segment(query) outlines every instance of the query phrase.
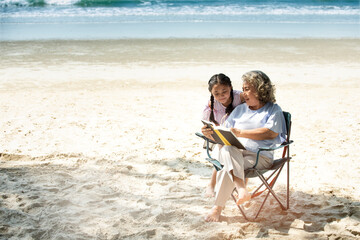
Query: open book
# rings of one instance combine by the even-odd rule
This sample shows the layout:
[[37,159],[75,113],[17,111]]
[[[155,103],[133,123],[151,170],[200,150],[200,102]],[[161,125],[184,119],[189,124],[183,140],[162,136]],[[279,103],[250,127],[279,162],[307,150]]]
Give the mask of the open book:
[[205,126],[206,124],[208,128],[209,126],[213,131],[212,137],[213,137],[216,143],[223,145],[230,145],[235,146],[240,149],[245,149],[245,148],[237,138],[230,130],[230,129],[220,126],[216,126],[211,122],[205,120],[201,120]]

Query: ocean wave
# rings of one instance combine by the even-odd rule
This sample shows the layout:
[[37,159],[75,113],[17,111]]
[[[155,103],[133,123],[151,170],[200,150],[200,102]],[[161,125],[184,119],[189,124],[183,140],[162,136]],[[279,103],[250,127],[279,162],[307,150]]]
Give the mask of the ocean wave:
[[71,5],[75,4],[77,0],[0,0],[0,7],[4,8],[9,7],[40,7],[48,5]]
[[318,7],[326,9],[326,8],[350,6],[359,10],[359,4],[358,0],[327,1],[309,0],[304,0],[300,1],[294,0],[290,0],[286,1],[282,0],[260,0],[256,1],[250,0],[244,0],[240,1],[236,0],[0,0],[0,7],[30,7],[53,6],[69,6],[92,7],[133,7],[160,6],[164,8],[191,7],[198,7],[202,8],[207,7],[219,7],[226,6],[240,8],[242,7],[253,6],[257,8],[263,8],[263,6],[271,7],[275,9],[281,9],[285,7],[291,6],[295,8],[300,8],[304,6],[309,6]]
[[88,7],[89,6],[125,6],[148,5],[152,3],[150,1],[134,0],[0,0],[0,7],[28,7],[51,6],[73,6],[71,5]]
[[[74,16],[81,17],[115,17],[119,16],[123,17],[130,16],[156,16],[160,17],[183,16],[197,17],[208,16],[245,16],[249,15],[256,16],[289,16],[322,15],[345,16],[351,16],[355,17],[359,15],[359,9],[347,6],[347,7],[328,6],[326,7],[311,6],[303,7],[292,7],[288,6],[280,8],[279,7],[275,8],[271,6],[259,6],[255,7],[251,6],[213,6],[201,7],[197,6],[189,7],[190,6],[174,7],[150,6],[146,6],[142,7],[93,7],[89,8],[77,7],[58,7],[57,9],[51,8],[41,8],[22,10],[7,10],[2,12],[3,17],[17,18],[20,17],[70,17]],[[65,2],[74,0],[62,0]],[[48,0],[52,2],[56,0]]]

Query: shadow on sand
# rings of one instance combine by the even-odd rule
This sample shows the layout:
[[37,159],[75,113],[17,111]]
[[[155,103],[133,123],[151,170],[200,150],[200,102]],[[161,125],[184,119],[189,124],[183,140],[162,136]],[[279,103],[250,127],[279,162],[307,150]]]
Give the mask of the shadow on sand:
[[[14,238],[49,239],[53,238],[76,239],[185,239],[183,232],[191,233],[194,239],[227,239],[260,238],[281,239],[295,237],[305,239],[358,239],[360,235],[360,202],[349,197],[336,196],[329,191],[319,195],[292,190],[290,197],[290,210],[282,211],[274,198],[270,196],[256,222],[246,222],[232,201],[228,202],[220,223],[206,223],[203,219],[204,208],[210,208],[213,203],[213,199],[206,199],[202,197],[204,189],[192,183],[192,178],[209,178],[212,170],[210,166],[186,158],[177,158],[147,162],[140,159],[134,159],[135,163],[91,158],[70,155],[33,157],[20,155],[1,154],[0,161],[0,223],[0,239]],[[121,182],[122,178],[139,181],[150,188],[148,193],[125,190],[131,182]],[[57,165],[51,161],[58,157],[68,159],[79,158],[77,165]],[[102,232],[100,226],[97,234],[86,232],[86,227],[100,221],[108,232]],[[261,195],[257,200],[247,206],[250,217],[261,202]],[[152,172],[139,171],[137,167],[139,163],[159,170]],[[95,170],[84,165],[88,161],[93,161],[100,170]],[[280,198],[285,199],[285,191],[279,187]],[[154,195],[160,187],[164,189],[161,196]],[[6,162],[12,162],[11,167],[4,167]],[[114,184],[125,188],[114,188]]]

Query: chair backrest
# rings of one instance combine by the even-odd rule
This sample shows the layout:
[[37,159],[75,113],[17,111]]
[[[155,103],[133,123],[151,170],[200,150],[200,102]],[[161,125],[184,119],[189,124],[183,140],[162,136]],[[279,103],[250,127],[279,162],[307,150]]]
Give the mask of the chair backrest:
[[283,111],[283,113],[285,120],[287,132],[287,141],[291,140],[290,139],[291,127],[291,114],[288,112]]
[[[287,132],[286,142],[290,142],[291,125],[292,124],[291,119],[291,114],[288,112],[283,111],[283,113],[285,120]],[[289,146],[286,146],[284,149],[282,157],[284,158],[286,154],[287,154],[287,155],[289,159]]]

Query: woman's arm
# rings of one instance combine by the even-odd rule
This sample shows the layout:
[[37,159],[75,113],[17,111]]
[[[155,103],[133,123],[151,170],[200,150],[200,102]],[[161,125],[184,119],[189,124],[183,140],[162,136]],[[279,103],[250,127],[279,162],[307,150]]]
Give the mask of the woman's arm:
[[271,130],[267,128],[260,128],[248,130],[243,130],[235,128],[231,128],[231,131],[236,135],[234,136],[240,137],[247,138],[255,140],[268,140],[276,138],[278,135],[278,133],[274,132]]

